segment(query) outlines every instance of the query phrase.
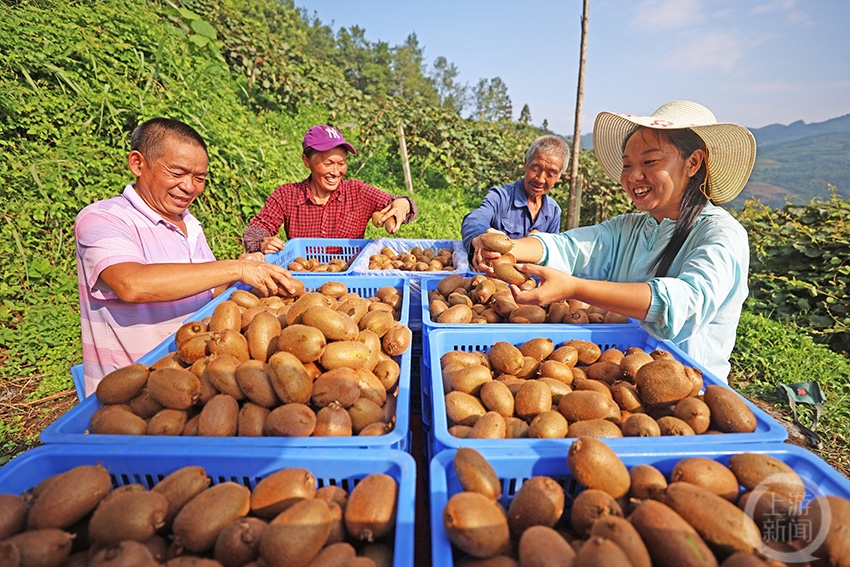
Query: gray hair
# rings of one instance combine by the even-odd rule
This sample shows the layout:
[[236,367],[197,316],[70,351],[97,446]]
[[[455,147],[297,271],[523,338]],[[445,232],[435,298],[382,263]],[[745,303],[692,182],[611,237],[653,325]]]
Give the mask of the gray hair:
[[525,155],[525,159],[526,163],[530,163],[536,154],[543,154],[548,155],[554,158],[562,158],[562,166],[559,174],[563,174],[568,165],[570,154],[569,147],[564,139],[555,135],[545,135],[539,137],[534,140]]

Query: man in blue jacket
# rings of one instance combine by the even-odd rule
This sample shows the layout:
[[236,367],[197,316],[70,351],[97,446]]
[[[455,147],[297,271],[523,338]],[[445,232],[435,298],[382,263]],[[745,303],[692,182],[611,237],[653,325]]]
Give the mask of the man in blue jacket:
[[569,148],[565,140],[556,135],[545,135],[534,140],[524,158],[524,177],[513,183],[490,189],[479,207],[464,216],[461,229],[463,245],[469,254],[473,253],[472,239],[492,228],[503,232],[512,239],[522,238],[532,232],[559,233],[560,227],[561,207],[547,194],[565,171],[569,160]]

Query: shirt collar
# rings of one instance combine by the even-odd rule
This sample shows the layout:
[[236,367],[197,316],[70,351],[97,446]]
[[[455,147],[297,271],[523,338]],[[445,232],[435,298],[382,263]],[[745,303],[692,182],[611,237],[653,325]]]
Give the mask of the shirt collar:
[[[310,187],[310,183],[312,176],[310,176],[301,183],[303,186],[299,192],[298,196],[299,202],[296,204],[302,204],[308,202],[318,205],[312,192]],[[344,187],[343,184],[345,181],[344,179],[340,181],[338,188],[328,197],[328,202],[335,200],[343,200]]]
[[[528,197],[525,191],[524,183],[524,179],[522,178],[513,184],[513,203],[516,208],[524,208],[528,209]],[[553,213],[553,207],[548,195],[544,195],[543,198],[541,207],[538,215],[548,219]]]
[[[168,221],[150,207],[141,197],[135,189],[135,183],[129,183],[123,191],[122,196],[128,200],[132,207],[149,220],[154,225],[160,223],[177,228],[174,224]],[[195,217],[187,210],[180,214],[182,219],[186,224],[187,230],[200,224]]]

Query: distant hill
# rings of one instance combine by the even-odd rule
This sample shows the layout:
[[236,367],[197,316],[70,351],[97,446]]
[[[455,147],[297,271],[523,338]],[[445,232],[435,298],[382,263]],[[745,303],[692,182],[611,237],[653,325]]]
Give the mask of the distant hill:
[[[850,199],[850,114],[822,122],[808,124],[802,121],[797,121],[786,126],[778,124],[750,129],[757,141],[757,159],[749,182],[740,196],[729,204],[730,208],[740,209],[746,199],[756,198],[773,208],[781,208],[787,200],[794,202],[807,203],[814,197],[829,197],[827,183],[833,184],[844,199]],[[581,135],[582,149],[592,149],[592,132]]]

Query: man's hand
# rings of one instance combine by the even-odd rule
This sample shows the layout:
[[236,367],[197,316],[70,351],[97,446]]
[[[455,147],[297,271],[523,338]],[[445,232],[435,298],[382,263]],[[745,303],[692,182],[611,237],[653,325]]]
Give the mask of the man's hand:
[[277,294],[280,288],[283,288],[287,293],[291,294],[296,291],[292,274],[281,266],[263,261],[259,262],[254,260],[240,258],[241,275],[240,281],[255,288],[265,296]]
[[261,245],[260,251],[264,254],[272,254],[283,250],[285,243],[280,239],[276,236],[272,236],[263,239]]
[[[474,251],[472,262],[475,269],[489,276],[494,276],[494,272],[488,261],[501,257],[500,253],[488,250],[484,247],[481,241],[481,234],[473,238],[472,243]],[[501,232],[489,227],[485,233],[501,233]]]
[[255,261],[261,262],[265,261],[265,255],[261,252],[255,252],[253,253],[244,253],[238,256],[238,260]]
[[527,263],[515,265],[516,269],[531,276],[537,276],[539,283],[535,288],[525,291],[514,285],[510,286],[515,299],[518,304],[529,304],[543,306],[559,301],[572,298],[575,292],[577,278],[565,272],[553,268],[541,266],[535,264]]

